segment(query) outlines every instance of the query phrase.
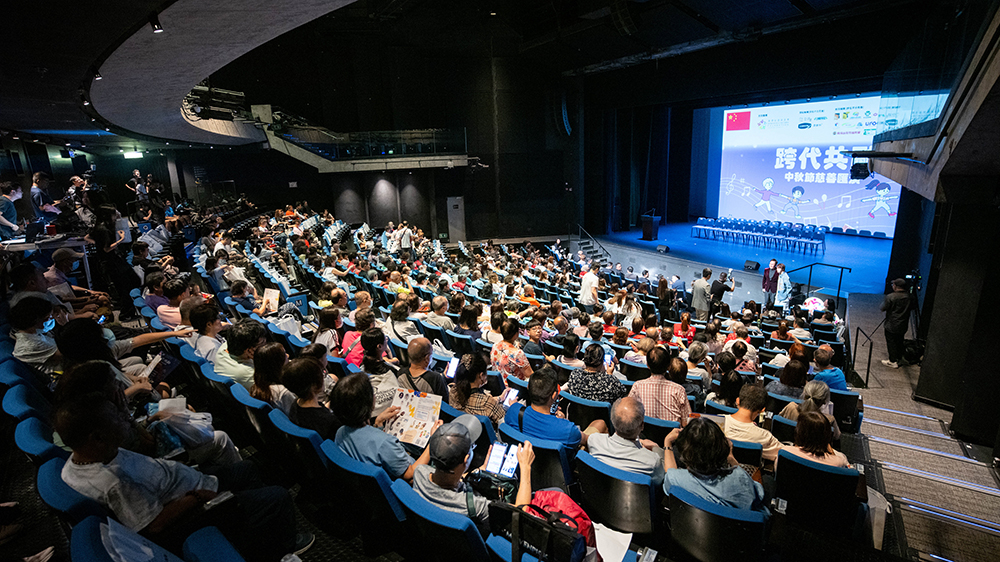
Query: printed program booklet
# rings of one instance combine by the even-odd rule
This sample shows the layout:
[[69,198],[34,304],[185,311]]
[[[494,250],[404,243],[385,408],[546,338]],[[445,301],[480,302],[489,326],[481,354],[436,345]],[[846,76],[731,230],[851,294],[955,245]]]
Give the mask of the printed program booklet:
[[399,415],[385,426],[384,431],[402,441],[419,447],[425,447],[428,443],[431,431],[440,416],[441,400],[440,396],[397,387],[391,406],[400,406]]

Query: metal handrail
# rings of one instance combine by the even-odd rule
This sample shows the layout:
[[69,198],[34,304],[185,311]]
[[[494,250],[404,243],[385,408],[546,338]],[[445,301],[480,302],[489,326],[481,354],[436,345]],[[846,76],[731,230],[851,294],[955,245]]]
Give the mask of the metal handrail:
[[816,262],[787,271],[785,272],[789,274],[807,268],[809,269],[809,273],[807,281],[807,289],[806,294],[811,293],[811,280],[813,268],[816,266],[824,266],[839,269],[840,271],[838,282],[836,298],[836,303],[839,308],[839,302],[842,284],[844,270],[846,269],[848,273],[852,272],[851,267],[823,263]]
[[570,231],[572,232],[572,226],[574,226],[578,229],[577,235],[578,239],[582,239],[583,237],[580,233],[582,232],[592,242],[598,246],[605,255],[605,256],[610,258],[611,254],[604,246],[591,235],[580,224],[571,225]]
[[[865,378],[865,388],[869,388],[870,369],[871,365],[873,345],[871,345],[873,341],[870,335],[864,331],[861,327],[856,327],[856,335],[854,349],[851,362],[853,369],[856,365],[856,358],[858,350],[858,347],[868,345],[868,354]],[[867,341],[862,344],[859,335],[864,335]]]

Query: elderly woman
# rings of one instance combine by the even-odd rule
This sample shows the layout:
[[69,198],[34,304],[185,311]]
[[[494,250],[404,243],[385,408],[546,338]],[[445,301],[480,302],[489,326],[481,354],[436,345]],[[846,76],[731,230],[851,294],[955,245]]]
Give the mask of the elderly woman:
[[591,344],[585,349],[583,362],[585,367],[573,371],[566,386],[566,391],[575,396],[586,399],[610,403],[627,395],[630,390],[614,375],[614,364],[605,364],[605,352],[602,346],[598,344]]
[[785,406],[779,415],[793,421],[797,421],[804,412],[818,412],[824,415],[832,425],[833,432],[831,438],[834,440],[839,439],[841,433],[833,413],[833,406],[830,400],[830,391],[828,386],[820,381],[813,380],[806,383],[800,396],[802,404],[791,402]]
[[412,321],[408,320],[410,312],[409,306],[407,300],[399,299],[394,304],[390,312],[388,320],[383,326],[383,330],[386,335],[405,344],[411,339],[415,337],[420,337],[420,333]]
[[[665,440],[664,462],[666,473],[663,484],[664,492],[668,494],[671,487],[676,486],[710,502],[738,509],[758,511],[770,514],[764,503],[764,492],[761,484],[754,482],[746,472],[740,468],[732,453],[732,445],[717,423],[703,417],[692,419],[683,430],[674,428]],[[678,459],[686,468],[678,468]]]
[[644,337],[636,343],[631,343],[632,349],[623,356],[625,360],[645,365],[648,352],[652,350],[656,344],[655,339],[650,337]]
[[703,382],[703,387],[706,392],[710,389],[711,385],[712,376],[709,370],[700,366],[701,363],[705,362],[708,355],[708,348],[704,342],[693,342],[688,350],[688,354],[687,365],[688,369],[687,374],[701,377]]

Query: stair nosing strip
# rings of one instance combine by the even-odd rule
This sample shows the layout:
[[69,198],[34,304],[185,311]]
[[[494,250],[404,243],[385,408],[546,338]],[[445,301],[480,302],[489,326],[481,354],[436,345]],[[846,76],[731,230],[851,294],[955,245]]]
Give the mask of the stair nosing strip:
[[998,497],[1000,497],[1000,489],[992,488],[959,479],[888,462],[880,461],[875,462],[882,468],[893,471],[939,482],[945,484],[954,486]]
[[870,423],[877,426],[907,431],[919,434],[956,441],[954,437],[938,432],[920,429],[908,426],[864,418],[864,423]]
[[880,407],[868,404],[865,404],[865,410],[872,409],[881,411],[885,411],[897,414],[916,418],[920,419],[924,419],[934,421],[942,421],[937,418],[929,416],[896,410],[888,408]]
[[990,466],[983,462],[967,457],[911,444],[892,440],[870,435],[867,435],[868,439],[875,442],[893,446],[897,446],[913,450],[936,455],[955,460],[977,465],[986,468]]

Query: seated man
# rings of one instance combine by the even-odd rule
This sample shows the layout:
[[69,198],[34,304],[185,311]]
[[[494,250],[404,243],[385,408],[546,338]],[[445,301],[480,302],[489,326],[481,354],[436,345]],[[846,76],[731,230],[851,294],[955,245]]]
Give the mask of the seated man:
[[435,394],[447,400],[449,394],[448,383],[442,374],[427,369],[432,359],[432,344],[428,338],[418,337],[409,341],[407,348],[407,353],[410,363],[408,368],[402,370],[397,378],[397,384],[402,388]]
[[[371,422],[375,401],[374,390],[367,374],[355,373],[341,379],[333,389],[331,400],[332,409],[344,425],[337,430],[335,441],[347,455],[357,460],[380,467],[393,479],[402,478],[408,482],[413,479],[416,468],[429,462],[430,456],[429,448],[424,450],[416,461],[412,458],[398,439],[379,429],[401,412],[397,405],[386,409]],[[443,423],[439,419],[432,428],[432,435]]]
[[181,322],[181,316],[179,308],[181,301],[191,296],[190,288],[186,280],[179,278],[175,278],[163,283],[163,294],[168,300],[168,304],[159,306],[156,312],[159,319],[168,329],[175,329]]
[[804,318],[796,317],[794,321],[794,329],[790,330],[788,333],[801,343],[809,343],[812,339],[812,335],[808,328],[807,322]]
[[742,387],[736,403],[739,410],[733,414],[725,415],[724,434],[729,438],[733,440],[755,443],[760,443],[763,447],[763,458],[772,461],[776,459],[782,445],[770,432],[755,425],[754,420],[757,420],[765,408],[767,397],[766,391],[758,386],[747,384]]
[[[63,442],[74,451],[63,467],[61,477],[67,485],[110,510],[123,525],[176,552],[189,533],[206,526],[217,526],[245,557],[252,560],[276,560],[290,552],[303,553],[314,541],[312,534],[297,534],[293,501],[287,491],[279,487],[263,487],[252,464],[247,462],[219,468],[215,477],[176,462],[152,458],[120,448],[128,430],[128,423],[116,406],[101,393],[87,393],[64,401],[53,413],[53,425]],[[223,501],[216,507],[207,510],[204,505],[225,489],[234,493],[233,501]]]
[[655,347],[647,355],[646,359],[650,374],[648,378],[635,382],[629,395],[641,402],[648,416],[659,419],[678,422],[683,426],[687,424],[690,413],[690,404],[684,387],[670,380],[666,376],[671,363],[670,352],[661,347]]
[[53,306],[47,299],[26,296],[10,309],[10,321],[15,341],[13,357],[46,373],[51,373],[61,370],[62,357],[58,350],[52,331],[55,327],[56,321],[53,317]]
[[13,290],[13,294],[9,295],[9,303],[11,307],[16,306],[21,299],[31,296],[48,300],[58,312],[60,309],[69,313],[66,321],[78,318],[98,319],[96,312],[97,305],[88,305],[78,312],[74,312],[73,307],[65,303],[53,293],[47,290],[48,284],[44,275],[44,271],[36,267],[32,262],[25,262],[10,270],[9,275]]
[[229,329],[226,335],[226,343],[223,343],[216,353],[214,368],[216,374],[231,378],[249,390],[254,381],[254,370],[253,357],[256,349],[265,343],[266,339],[265,327],[252,319],[242,319]]
[[614,435],[602,434],[594,434],[588,439],[587,448],[591,455],[610,466],[627,471],[650,476],[654,486],[659,487],[662,483],[664,475],[664,453],[662,448],[652,441],[644,439],[640,441],[639,436],[644,426],[645,411],[641,402],[630,396],[617,400],[613,405],[611,411],[611,420],[615,430]]
[[455,327],[453,320],[445,314],[448,312],[448,298],[444,296],[438,295],[433,298],[431,302],[431,307],[432,311],[425,316],[424,321],[430,324],[438,326],[445,329],[454,331]]
[[153,311],[157,311],[160,306],[169,304],[169,299],[163,296],[163,285],[166,280],[166,276],[161,272],[154,272],[146,276],[144,285],[146,291],[143,297],[145,304],[150,307]]
[[52,257],[54,264],[43,274],[49,289],[65,284],[73,294],[72,298],[63,297],[63,301],[73,305],[76,310],[95,311],[98,306],[110,306],[110,298],[108,294],[91,290],[71,284],[67,274],[75,270],[85,255],[68,248],[59,248],[53,252]]
[[[430,464],[417,467],[412,484],[415,491],[428,501],[445,510],[471,517],[485,537],[489,532],[489,505],[491,500],[478,494],[463,482],[463,475],[469,471],[473,456],[472,449],[482,430],[481,422],[469,413],[456,418],[453,422],[442,425],[429,440],[428,447],[430,454]],[[534,459],[531,443],[526,441],[523,445],[518,445],[517,454],[520,479],[514,505],[530,504],[532,495],[531,480],[531,465]]]
[[813,373],[813,379],[825,383],[831,389],[844,391],[848,390],[844,373],[840,368],[830,365],[835,352],[829,344],[822,344],[814,353],[815,369]]
[[565,418],[561,410],[553,410],[559,396],[558,376],[550,365],[546,365],[531,375],[528,384],[528,398],[529,406],[517,403],[509,408],[503,422],[528,436],[559,442],[572,453],[582,445],[586,446],[589,435],[596,433],[608,433],[608,428],[604,420],[594,420],[583,433],[578,426]]

